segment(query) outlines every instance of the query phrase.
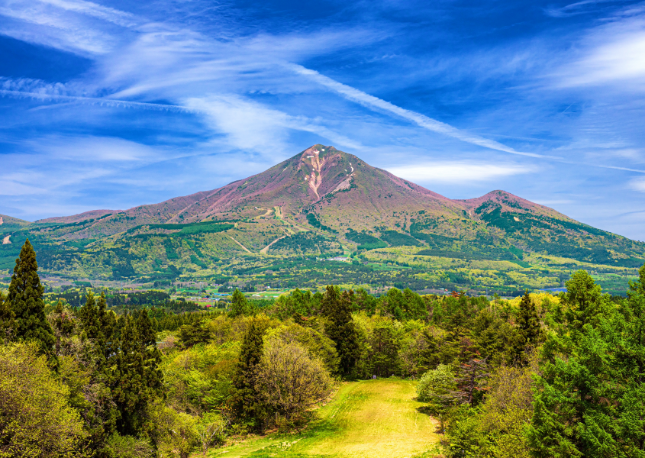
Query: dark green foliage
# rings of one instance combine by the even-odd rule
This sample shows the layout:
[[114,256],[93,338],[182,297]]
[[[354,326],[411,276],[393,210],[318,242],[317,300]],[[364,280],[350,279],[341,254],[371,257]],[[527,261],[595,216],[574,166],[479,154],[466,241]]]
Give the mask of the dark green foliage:
[[527,290],[524,296],[523,296],[519,306],[519,312],[517,318],[517,322],[518,332],[516,333],[515,352],[516,362],[523,364],[528,362],[526,351],[531,349],[535,349],[542,340],[542,330],[536,307],[532,301]]
[[41,353],[51,358],[54,364],[54,347],[55,339],[51,328],[45,316],[44,309],[43,294],[44,290],[37,272],[38,268],[35,252],[30,242],[26,240],[17,259],[6,300],[15,316],[15,338],[23,340],[36,342]]
[[271,252],[285,250],[301,254],[314,254],[342,252],[340,245],[325,238],[320,235],[309,232],[299,232],[293,235],[285,237],[275,242],[270,249]]
[[381,233],[381,238],[385,241],[391,246],[418,246],[422,245],[419,241],[409,235],[395,231],[391,230],[382,230]]
[[303,291],[295,288],[289,295],[282,295],[276,302],[273,308],[276,316],[281,319],[293,318],[297,322],[302,322],[304,317],[308,317],[318,312],[320,308],[322,297],[321,293],[312,294],[311,291]]
[[567,283],[567,292],[562,295],[564,307],[555,310],[553,327],[555,332],[548,336],[543,352],[544,361],[541,366],[542,376],[538,376],[533,418],[527,433],[535,457],[614,456],[628,456],[620,453],[620,448],[612,435],[614,411],[614,400],[619,394],[611,365],[609,339],[613,331],[605,327],[612,315],[599,288],[585,271],[577,271]]
[[375,237],[365,232],[366,231],[359,232],[349,229],[345,236],[347,239],[352,241],[358,244],[358,250],[368,250],[382,248],[389,246],[386,243]]
[[233,381],[233,391],[227,407],[238,421],[249,424],[253,428],[260,428],[262,423],[264,410],[260,395],[256,389],[260,363],[263,352],[263,341],[264,329],[255,319],[250,322],[243,339],[240,355]]
[[157,398],[162,396],[162,375],[158,367],[161,356],[156,346],[155,330],[145,309],[134,315],[128,315],[120,317],[117,324],[119,350],[112,364],[113,368],[110,374],[111,388],[113,397],[119,411],[119,419],[117,425],[119,433],[129,435],[138,435],[148,430],[151,426],[147,417],[147,406]]
[[14,332],[15,322],[15,315],[9,303],[6,299],[2,292],[0,292],[0,344],[7,341],[11,340],[12,336]]
[[207,327],[200,322],[193,323],[181,326],[179,334],[179,339],[180,345],[184,348],[189,348],[195,345],[209,342],[213,339],[211,333]]
[[330,339],[334,342],[340,359],[339,368],[340,374],[344,376],[350,375],[356,363],[358,356],[358,335],[354,325],[351,313],[354,291],[346,291],[341,294],[338,287],[328,286],[324,295],[321,306],[321,310],[323,315],[327,320],[325,327],[325,332]]
[[322,224],[314,213],[308,213],[307,216],[307,222],[318,229],[326,231],[333,233],[337,233],[337,231],[327,226]]
[[231,308],[228,316],[234,317],[241,316],[249,316],[254,314],[255,310],[253,306],[247,300],[243,293],[236,288],[232,295],[231,302]]
[[407,288],[402,292],[396,288],[391,288],[387,293],[379,299],[378,306],[383,313],[394,317],[399,320],[416,319],[425,319],[428,314],[425,303],[421,297]]

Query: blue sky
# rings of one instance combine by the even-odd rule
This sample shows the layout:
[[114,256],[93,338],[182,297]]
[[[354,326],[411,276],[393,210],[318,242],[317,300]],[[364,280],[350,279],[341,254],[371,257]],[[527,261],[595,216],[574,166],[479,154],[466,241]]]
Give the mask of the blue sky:
[[580,221],[639,240],[645,239],[645,3],[624,1],[388,1],[228,1],[172,0],[92,2],[83,0],[0,0],[0,213],[31,220],[101,208],[123,209],[217,187],[260,171],[317,143],[332,145],[453,199],[475,197],[497,188],[552,207]]

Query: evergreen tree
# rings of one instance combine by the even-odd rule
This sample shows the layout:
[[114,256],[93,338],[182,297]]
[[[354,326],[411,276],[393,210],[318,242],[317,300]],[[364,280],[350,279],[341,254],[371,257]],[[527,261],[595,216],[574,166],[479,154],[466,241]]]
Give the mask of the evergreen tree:
[[15,316],[13,311],[9,303],[0,291],[0,344],[11,339],[14,332],[15,322]]
[[253,308],[251,304],[249,304],[246,298],[243,293],[236,288],[232,295],[231,309],[229,313],[230,317],[244,316],[248,316],[253,314]]
[[332,286],[328,286],[323,299],[322,308],[323,315],[327,318],[327,322],[325,326],[325,332],[332,341],[334,341],[340,359],[339,368],[341,374],[347,376],[351,373],[356,364],[358,357],[359,348],[358,341],[358,334],[354,324],[351,312],[352,303],[351,296],[347,291],[341,294],[338,288]]
[[514,351],[516,362],[522,364],[527,364],[528,360],[525,354],[528,348],[536,348],[540,341],[542,336],[541,326],[535,305],[529,295],[528,291],[526,291],[520,303],[517,321],[517,326],[518,330],[514,347]]
[[233,381],[234,390],[229,402],[229,407],[235,417],[239,420],[248,422],[255,427],[259,427],[263,412],[260,395],[256,389],[259,372],[259,366],[263,353],[263,338],[264,330],[254,318],[250,323],[243,339],[240,355]]
[[551,325],[555,332],[549,334],[542,351],[541,376],[536,377],[533,419],[526,431],[533,456],[541,458],[589,457],[625,457],[615,434],[615,406],[622,404],[618,388],[625,382],[616,378],[616,372],[612,367],[612,353],[610,342],[616,338],[610,324],[612,320],[611,310],[606,304],[600,288],[586,272],[578,271],[567,283],[567,292],[562,297],[563,306],[555,310]]
[[43,296],[44,290],[37,272],[38,267],[36,259],[36,254],[31,244],[27,238],[22,248],[12,276],[7,299],[15,317],[15,337],[22,340],[35,342],[42,354],[47,355],[51,363],[55,364],[54,346],[55,342],[53,332],[45,316]]
[[138,316],[128,315],[121,317],[119,325],[120,329],[118,342],[119,346],[110,380],[113,397],[119,411],[120,417],[116,427],[121,434],[138,435],[150,429],[147,406],[157,398],[162,396],[162,374],[158,367],[160,362],[160,353],[156,347],[155,334],[145,309]]

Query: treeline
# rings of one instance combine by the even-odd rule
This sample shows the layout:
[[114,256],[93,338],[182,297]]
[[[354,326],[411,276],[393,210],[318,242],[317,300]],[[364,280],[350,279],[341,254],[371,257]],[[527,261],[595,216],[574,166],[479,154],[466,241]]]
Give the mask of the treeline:
[[329,285],[323,293],[295,290],[273,302],[253,302],[236,289],[228,311],[173,314],[155,305],[119,315],[107,307],[106,297],[87,294],[84,307],[72,308],[60,303],[46,315],[33,248],[26,242],[16,266],[7,298],[0,299],[0,413],[0,455],[63,456],[120,457],[186,456],[198,450],[206,456],[210,447],[224,442],[227,436],[272,430],[300,430],[315,414],[314,407],[330,396],[337,381],[396,376],[416,379],[421,409],[441,422],[443,457],[645,457],[645,308],[645,265],[638,281],[631,285],[627,298],[606,296],[585,271],[576,272],[567,283],[567,291],[558,296],[527,294],[511,302],[455,293],[449,296],[421,296],[409,290],[392,289],[379,298]]

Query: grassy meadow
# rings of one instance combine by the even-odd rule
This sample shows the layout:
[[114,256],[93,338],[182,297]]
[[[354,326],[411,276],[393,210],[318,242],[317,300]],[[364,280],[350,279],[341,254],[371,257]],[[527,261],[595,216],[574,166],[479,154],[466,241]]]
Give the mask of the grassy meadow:
[[400,458],[418,456],[439,442],[438,421],[418,410],[423,404],[416,401],[415,381],[392,378],[343,383],[330,402],[317,411],[318,419],[300,434],[276,434],[249,440],[211,451],[208,456],[233,458],[242,457],[308,457],[312,456],[371,458],[383,457]]

